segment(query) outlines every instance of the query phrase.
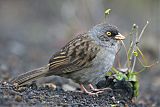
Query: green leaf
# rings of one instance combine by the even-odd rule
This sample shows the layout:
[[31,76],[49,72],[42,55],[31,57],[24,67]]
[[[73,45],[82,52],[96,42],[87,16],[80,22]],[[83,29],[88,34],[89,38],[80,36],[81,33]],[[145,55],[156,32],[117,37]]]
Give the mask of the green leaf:
[[111,76],[112,74],[112,72],[107,72],[106,74],[107,76]]
[[129,73],[128,76],[128,81],[135,81],[133,82],[137,81],[137,75],[133,72],[134,73]]
[[138,57],[136,56],[138,56],[138,52],[137,51],[133,51],[134,56]]
[[126,75],[127,74],[124,74],[120,72],[117,74],[115,75],[117,76],[115,76],[117,80],[122,80],[123,79],[128,80],[128,79]]
[[139,94],[139,88],[140,86],[139,81],[136,81],[134,84],[134,95],[136,98]]
[[118,74],[119,71],[115,68],[113,67],[110,69],[117,74]]

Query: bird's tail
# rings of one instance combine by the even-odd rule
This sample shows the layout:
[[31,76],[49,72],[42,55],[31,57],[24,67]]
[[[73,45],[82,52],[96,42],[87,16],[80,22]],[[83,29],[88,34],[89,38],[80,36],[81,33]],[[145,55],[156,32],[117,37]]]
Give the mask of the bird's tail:
[[37,79],[38,78],[43,77],[48,73],[49,69],[49,64],[43,67],[32,70],[18,76],[10,80],[11,83],[15,83],[19,86],[25,85],[25,84],[29,82]]

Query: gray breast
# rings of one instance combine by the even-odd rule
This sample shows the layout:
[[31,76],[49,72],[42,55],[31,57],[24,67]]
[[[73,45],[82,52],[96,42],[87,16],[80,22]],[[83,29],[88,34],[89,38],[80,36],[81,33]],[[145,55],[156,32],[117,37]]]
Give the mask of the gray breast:
[[105,75],[107,71],[109,71],[112,66],[114,62],[115,56],[117,51],[118,50],[114,48],[117,48],[117,44],[113,49],[113,47],[111,48],[107,47],[103,48],[102,47],[93,61],[91,66],[87,68],[85,68],[79,71],[76,71],[76,73],[73,73],[72,76],[70,76],[72,79],[79,83],[84,83],[82,84],[87,83],[85,84],[92,83],[96,83],[102,79],[103,79],[103,78]]

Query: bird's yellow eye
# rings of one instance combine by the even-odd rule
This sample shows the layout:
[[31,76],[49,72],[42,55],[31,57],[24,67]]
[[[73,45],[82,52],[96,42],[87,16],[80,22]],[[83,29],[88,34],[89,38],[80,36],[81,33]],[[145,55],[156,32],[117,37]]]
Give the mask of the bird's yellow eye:
[[109,36],[111,36],[111,32],[109,32],[105,33]]

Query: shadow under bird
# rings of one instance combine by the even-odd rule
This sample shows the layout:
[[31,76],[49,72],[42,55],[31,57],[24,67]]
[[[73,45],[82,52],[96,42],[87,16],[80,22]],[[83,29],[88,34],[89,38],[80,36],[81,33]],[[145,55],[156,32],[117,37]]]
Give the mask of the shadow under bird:
[[[20,86],[24,85],[31,81],[35,80],[41,77],[45,77],[55,75],[64,77],[69,78],[80,84],[81,89],[86,93],[91,94],[89,95],[96,94],[102,91],[99,90],[94,88],[91,84],[95,84],[100,81],[111,68],[114,62],[114,61],[116,54],[120,48],[120,40],[122,40],[126,38],[118,32],[120,31],[115,26],[108,24],[105,22],[102,23],[97,25],[92,28],[87,32],[83,34],[78,35],[52,56],[49,61],[49,64],[43,67],[32,70],[18,76],[12,79],[10,82],[18,84]],[[84,86],[84,84],[89,86],[92,90],[96,91],[95,93],[91,92],[88,91]]]

